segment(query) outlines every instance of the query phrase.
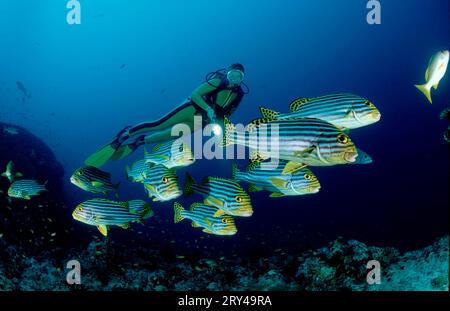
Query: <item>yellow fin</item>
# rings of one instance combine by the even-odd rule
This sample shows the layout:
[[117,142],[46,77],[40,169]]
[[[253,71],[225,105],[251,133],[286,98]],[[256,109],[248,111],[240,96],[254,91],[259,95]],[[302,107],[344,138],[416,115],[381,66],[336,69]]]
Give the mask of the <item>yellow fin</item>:
[[270,177],[270,180],[276,187],[285,189],[288,183],[287,181],[281,178],[272,177],[271,179]]
[[100,187],[104,185],[102,182],[97,181],[93,181],[92,183],[91,181],[92,186],[96,187]]
[[438,81],[433,87],[436,91],[437,90],[439,83]]
[[193,221],[191,224],[192,227],[196,228],[201,227],[198,223]]
[[425,75],[425,81],[428,82],[429,76],[429,68],[427,68]]
[[108,230],[106,225],[98,225],[97,227],[101,234],[106,237],[108,233]]
[[272,120],[276,118],[279,114],[280,113],[273,110],[263,107],[259,107],[260,112],[262,115],[262,117],[267,119]]
[[282,172],[282,175],[285,175],[292,174],[307,166],[306,164],[302,163],[295,162],[293,161],[289,161],[284,168]]
[[206,229],[201,230],[204,232],[210,234],[214,234],[211,230],[204,228]]
[[224,205],[223,201],[220,200],[216,198],[210,196],[208,197],[204,200],[204,202],[205,204],[210,205],[216,206],[218,207],[222,207]]
[[214,215],[212,216],[216,217],[216,218],[226,214],[225,211],[221,210],[223,209],[218,209]]
[[248,188],[249,192],[257,192],[262,190],[264,189],[260,187],[252,184],[250,184]]
[[430,103],[432,104],[432,100],[430,87],[429,89],[426,84],[423,85],[415,85],[415,87],[425,95]]
[[126,229],[130,228],[130,227],[129,223],[124,223],[126,224],[124,224],[118,226],[124,229]]
[[214,224],[211,222],[212,221],[207,218],[205,218],[204,222],[205,220],[205,222],[208,226],[212,226]]
[[284,197],[285,195],[283,193],[275,192],[271,194],[270,197],[273,198]]

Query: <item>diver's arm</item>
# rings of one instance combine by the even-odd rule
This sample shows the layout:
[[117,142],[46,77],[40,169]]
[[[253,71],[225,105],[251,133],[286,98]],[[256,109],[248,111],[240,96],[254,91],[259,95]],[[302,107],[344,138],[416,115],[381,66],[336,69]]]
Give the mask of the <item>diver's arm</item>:
[[195,89],[191,95],[191,100],[193,101],[205,111],[208,112],[212,111],[212,107],[204,100],[203,96],[213,91],[220,85],[221,81],[220,79],[213,79],[207,82],[206,82],[201,85],[196,89]]

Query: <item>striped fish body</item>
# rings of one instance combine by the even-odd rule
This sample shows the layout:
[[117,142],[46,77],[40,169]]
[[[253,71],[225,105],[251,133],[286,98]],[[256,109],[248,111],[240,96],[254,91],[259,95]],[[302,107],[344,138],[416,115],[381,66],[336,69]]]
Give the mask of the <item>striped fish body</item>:
[[233,217],[229,215],[214,216],[217,212],[218,209],[216,207],[200,203],[196,203],[192,204],[189,211],[185,210],[180,204],[174,202],[174,222],[177,223],[184,219],[188,219],[192,221],[192,227],[200,227],[204,228],[203,232],[210,234],[221,235],[233,235],[237,233],[237,229]]
[[150,154],[144,148],[145,156],[145,161],[149,163],[156,164],[164,165],[168,168],[175,168],[188,166],[194,163],[195,161],[193,153],[189,145],[181,140],[177,139],[177,140],[166,142],[155,146]]
[[283,170],[287,162],[285,161],[280,161],[277,166],[265,162],[266,166],[262,166],[261,163],[250,163],[246,171],[240,171],[234,163],[233,168],[233,176],[236,180],[246,182],[250,184],[249,189],[252,192],[264,190],[272,192],[271,197],[294,196],[317,193],[321,188],[319,181],[312,171],[309,168],[305,167],[292,174],[283,174]]
[[266,108],[261,107],[260,110],[264,118],[280,120],[285,120],[303,118],[316,118],[321,119],[330,123],[341,129],[354,129],[369,125],[379,121],[381,117],[381,115],[377,108],[368,100],[357,95],[342,93],[344,94],[335,94],[314,98],[300,98],[293,101],[290,105],[290,113],[279,113]]
[[302,119],[269,121],[262,119],[254,121],[246,127],[246,130],[236,130],[236,127],[227,119],[225,119],[225,128],[224,145],[236,144],[245,146],[256,152],[257,156],[264,159],[275,158],[299,163],[303,163],[309,166],[330,166],[340,164],[346,164],[354,162],[357,156],[357,152],[355,146],[349,137],[335,126],[325,121],[318,119],[304,118]]
[[148,193],[149,197],[152,197],[154,201],[168,201],[177,198],[182,195],[179,184],[179,179],[174,169],[169,169],[162,165],[154,165],[148,172],[148,174],[144,181],[144,186]]
[[145,159],[143,159],[133,163],[132,167],[126,166],[126,175],[128,180],[134,182],[139,183],[143,183],[145,179],[148,175],[151,168],[152,168],[153,164],[149,163],[147,163]]
[[216,216],[226,214],[234,216],[249,217],[253,214],[253,210],[250,198],[243,188],[236,181],[222,178],[209,177],[205,178],[202,184],[196,184],[194,179],[186,172],[186,178],[184,190],[184,195],[188,196],[194,193],[201,194],[205,199],[203,203],[217,207],[218,209]]
[[8,196],[12,198],[18,198],[28,200],[30,200],[32,196],[36,196],[38,195],[43,191],[48,191],[45,187],[46,182],[44,185],[37,184],[39,183],[34,180],[28,180],[22,179],[24,180],[18,180],[12,183],[9,188],[8,191]]
[[73,174],[70,179],[71,183],[86,191],[93,193],[102,193],[106,195],[111,192],[116,192],[119,185],[119,183],[114,185],[111,181],[111,174],[92,166],[88,166],[77,169]]
[[150,207],[146,202],[139,200],[135,200],[128,202],[120,202],[103,199],[93,199],[82,203],[76,207],[72,214],[74,219],[89,225],[97,226],[101,233],[106,236],[108,227],[113,225],[122,227],[123,228],[128,228],[131,222],[136,222],[143,223],[144,220],[152,216],[153,212]]

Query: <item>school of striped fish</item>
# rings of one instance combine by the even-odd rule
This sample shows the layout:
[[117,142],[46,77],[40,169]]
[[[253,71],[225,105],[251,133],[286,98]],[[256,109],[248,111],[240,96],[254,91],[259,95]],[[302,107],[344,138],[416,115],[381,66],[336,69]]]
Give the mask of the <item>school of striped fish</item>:
[[[207,176],[199,183],[186,171],[183,188],[180,184],[178,170],[193,165],[196,159],[190,146],[182,138],[156,145],[149,151],[145,147],[143,158],[125,167],[127,180],[134,183],[141,184],[148,198],[155,202],[165,202],[195,195],[202,199],[186,208],[179,202],[174,202],[174,224],[186,219],[190,221],[192,227],[201,229],[204,233],[223,236],[234,235],[238,232],[235,221],[235,217],[246,218],[250,217],[255,213],[249,193],[260,191],[268,191],[270,198],[308,195],[318,193],[322,186],[318,178],[311,168],[317,166],[329,166],[351,164],[369,164],[373,161],[370,155],[355,146],[349,135],[349,131],[376,123],[382,118],[380,112],[370,100],[352,94],[342,93],[313,98],[298,98],[290,104],[288,112],[278,112],[265,107],[260,107],[261,117],[251,121],[242,132],[228,119],[224,119],[223,139],[220,146],[240,145],[250,150],[250,161],[245,169],[240,169],[235,162],[232,166],[232,175],[230,179],[211,176]],[[95,227],[106,237],[110,226],[117,226],[126,230],[132,222],[142,223],[155,214],[149,204],[139,199],[126,202],[109,200],[105,198],[93,198],[78,205],[71,216],[76,220]],[[112,193],[117,194],[118,183],[112,183],[110,174],[94,167],[87,166],[77,169],[70,178],[72,183],[85,191],[106,196]],[[271,127],[276,127],[278,136],[269,138],[278,148],[258,148],[258,144]],[[246,191],[241,184],[248,184]]]

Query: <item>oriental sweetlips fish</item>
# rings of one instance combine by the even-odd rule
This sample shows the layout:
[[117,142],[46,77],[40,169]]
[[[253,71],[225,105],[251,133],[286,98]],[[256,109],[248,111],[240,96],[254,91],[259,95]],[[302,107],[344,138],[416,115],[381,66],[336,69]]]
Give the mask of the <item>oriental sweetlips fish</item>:
[[14,163],[11,160],[7,165],[6,170],[5,172],[1,174],[1,176],[7,178],[10,182],[11,183],[18,177],[22,177],[23,175],[19,172],[16,171]]
[[216,207],[200,203],[196,203],[192,204],[189,211],[185,210],[179,203],[175,202],[174,205],[174,223],[178,223],[184,219],[188,219],[192,221],[192,227],[202,227],[204,232],[209,234],[222,235],[233,235],[237,233],[237,229],[233,217],[228,215],[215,216],[217,209]]
[[149,205],[145,201],[139,200],[134,200],[127,202],[117,202],[104,199],[93,199],[82,203],[76,207],[72,214],[74,219],[89,225],[97,226],[98,230],[106,237],[108,233],[108,226],[114,225],[125,229],[129,228],[131,222],[144,223],[144,220],[153,216],[153,212]]
[[176,140],[156,145],[153,149],[151,153],[148,153],[146,149],[144,149],[145,158],[146,162],[149,162],[155,164],[160,164],[165,166],[168,168],[173,168],[189,166],[195,162],[194,156],[192,151],[189,145],[181,140]]
[[438,87],[439,83],[446,73],[449,61],[450,53],[447,49],[444,51],[440,51],[431,57],[426,71],[425,76],[426,83],[422,85],[415,85],[415,87],[421,91],[426,97],[430,103],[432,103],[431,90],[432,86],[436,90]]
[[143,183],[145,179],[149,174],[150,169],[152,168],[153,164],[145,162],[147,161],[143,159],[132,164],[131,169],[127,164],[126,169],[126,173],[127,179],[133,182],[139,183]]
[[111,179],[111,174],[103,171],[95,167],[91,166],[88,166],[77,169],[73,174],[70,179],[71,183],[86,191],[93,193],[102,193],[106,195],[111,192],[116,192],[117,197],[117,190],[120,184],[121,183],[112,184]]
[[251,149],[254,154],[253,158],[262,159],[275,158],[290,161],[286,164],[283,174],[287,174],[306,165],[311,166],[329,166],[341,164],[347,164],[355,162],[358,154],[355,146],[349,136],[335,126],[325,121],[319,119],[307,118],[288,120],[279,120],[269,121],[265,119],[258,119],[253,121],[243,130],[239,130],[226,118],[224,118],[225,129],[225,133],[222,144],[224,146],[235,144],[245,146]]
[[42,185],[38,184],[38,182],[34,180],[29,180],[23,179],[15,181],[11,184],[8,190],[8,196],[12,198],[18,198],[28,200],[30,200],[32,196],[37,196],[43,191],[49,191],[45,188],[46,182]]
[[168,201],[177,198],[182,195],[179,184],[179,179],[174,169],[169,169],[162,165],[155,165],[148,171],[148,175],[144,181],[144,188],[147,190],[149,197],[152,197],[154,201]]
[[257,162],[249,164],[245,172],[239,170],[235,162],[233,165],[233,178],[239,181],[243,181],[250,184],[249,189],[250,192],[254,192],[264,190],[272,192],[271,197],[294,196],[318,193],[321,187],[318,179],[310,169],[306,167],[304,167],[291,174],[283,175],[282,172],[287,161],[280,161],[280,163],[274,164],[266,162],[258,163]]
[[204,202],[205,204],[214,206],[218,208],[215,213],[215,217],[225,214],[243,217],[249,217],[253,214],[253,210],[249,195],[245,191],[236,181],[222,178],[206,177],[201,184],[196,184],[194,179],[187,172],[186,175],[184,190],[184,195],[187,197],[195,192],[205,197]]
[[281,113],[260,106],[260,111],[263,117],[268,120],[285,120],[303,118],[317,118],[328,122],[341,129],[345,130],[358,128],[372,124],[379,121],[381,117],[379,110],[375,107],[373,103],[367,99],[352,94],[342,93],[313,98],[300,98],[293,101],[290,105],[290,113]]

